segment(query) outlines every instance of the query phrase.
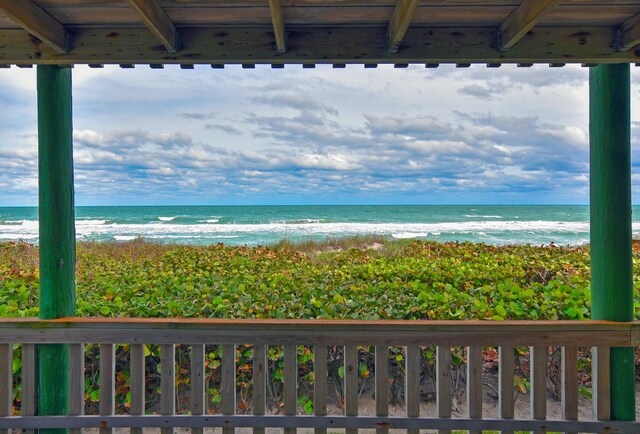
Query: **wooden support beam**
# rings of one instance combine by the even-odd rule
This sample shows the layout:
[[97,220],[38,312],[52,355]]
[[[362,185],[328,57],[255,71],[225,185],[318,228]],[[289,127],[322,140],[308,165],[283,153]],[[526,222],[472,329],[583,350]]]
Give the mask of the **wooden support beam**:
[[626,51],[631,49],[640,44],[640,14],[638,14],[633,17],[621,25],[616,34],[615,46],[618,51]]
[[14,21],[30,33],[54,49],[57,53],[65,53],[69,52],[71,45],[71,38],[69,33],[62,24],[51,16],[31,0],[0,0],[0,10],[10,17]]
[[276,41],[276,48],[278,53],[285,53],[287,49],[285,37],[285,28],[281,4],[280,0],[269,0],[270,10],[274,33]]
[[536,25],[547,13],[559,3],[559,0],[524,0],[520,6],[513,11],[501,25],[499,29],[499,34],[498,47],[500,51],[510,49]]
[[398,0],[391,18],[388,25],[387,32],[387,42],[389,53],[396,53],[402,41],[414,15],[420,0]]
[[[631,136],[631,109],[630,65],[626,64],[598,65],[590,69],[590,237],[592,308],[592,319],[629,322],[634,320],[634,295],[632,251]],[[611,384],[610,399],[611,420],[635,420],[635,378],[634,347],[613,346],[610,352],[610,378],[602,380]],[[605,351],[599,345],[598,352]]]
[[165,12],[156,0],[125,0],[140,16],[142,20],[149,29],[161,42],[170,53],[177,53],[179,48],[177,32],[174,24],[169,18]]

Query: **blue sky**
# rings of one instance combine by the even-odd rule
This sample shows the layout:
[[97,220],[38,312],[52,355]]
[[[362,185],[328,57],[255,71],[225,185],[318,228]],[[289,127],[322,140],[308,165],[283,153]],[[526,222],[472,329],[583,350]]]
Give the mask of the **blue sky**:
[[[588,202],[588,69],[577,66],[488,69],[478,64],[464,70],[444,65],[435,70],[413,65],[406,69],[349,67],[341,70],[322,65],[312,70],[294,66],[274,70],[264,65],[250,71],[234,65],[218,71],[204,66],[184,71],[172,65],[163,70],[77,67],[74,71],[74,138],[76,197],[77,205],[196,204],[358,204],[362,203],[489,204],[579,204]],[[37,161],[35,69],[0,69],[0,206],[37,205]],[[639,72],[632,68],[634,101],[640,95]],[[638,147],[638,113],[634,106],[633,151]],[[634,197],[640,197],[640,170],[634,165]]]

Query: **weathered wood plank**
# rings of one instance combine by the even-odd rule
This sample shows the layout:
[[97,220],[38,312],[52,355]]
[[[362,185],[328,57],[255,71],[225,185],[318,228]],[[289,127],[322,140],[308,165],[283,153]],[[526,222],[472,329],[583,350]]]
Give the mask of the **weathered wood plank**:
[[[420,366],[420,347],[414,346],[410,346],[406,347],[405,360],[406,365],[405,370],[405,387],[406,413],[407,417],[420,417],[420,375],[421,371]],[[414,429],[412,430],[408,430],[408,434],[419,434],[419,430]]]
[[276,43],[276,48],[279,53],[285,53],[287,49],[286,45],[285,32],[285,26],[282,11],[282,6],[280,0],[269,0],[269,4],[272,22]]
[[531,403],[531,418],[539,420],[546,420],[546,388],[548,347],[530,347],[530,363]]
[[[223,344],[222,349],[221,380],[221,409],[223,415],[235,415],[236,407],[236,346],[233,344]],[[236,429],[224,426],[223,430],[223,434],[234,434]]]
[[[145,344],[132,344],[130,347],[130,365],[129,369],[130,373],[130,415],[145,415]],[[131,434],[143,434],[141,428],[131,428]]]
[[[192,415],[204,415],[206,410],[205,387],[205,346],[201,344],[193,344],[191,347],[191,358],[190,362],[191,366],[190,378],[191,384],[190,402],[191,412]],[[192,434],[203,434],[203,428],[192,428]]]
[[[264,345],[254,345],[253,348],[252,387],[252,401],[253,415],[264,415],[266,408],[266,378],[267,356],[267,347]],[[253,434],[264,434],[264,428],[253,428]]]
[[[326,416],[327,414],[328,375],[327,356],[327,345],[316,345],[314,348],[314,415],[319,416]],[[327,432],[326,428],[316,428],[314,431],[315,434],[326,434]]]
[[149,29],[162,43],[169,53],[176,53],[178,50],[178,38],[176,29],[174,24],[169,18],[165,12],[156,0],[125,0],[133,10],[135,10],[145,24]]
[[[514,403],[514,364],[515,360],[514,355],[514,347],[508,346],[501,346],[499,349],[499,383],[498,387],[499,391],[499,412],[500,418],[510,420],[514,418]],[[507,431],[502,431],[502,434],[514,432],[511,430]]]
[[53,18],[35,3],[30,0],[0,0],[0,10],[8,16],[22,27],[48,45],[58,53],[65,53],[69,51],[71,40],[70,34],[66,30],[62,24]]
[[264,29],[227,29],[223,31],[199,28],[180,29],[181,49],[179,53],[168,56],[166,52],[157,49],[156,37],[145,29],[129,29],[107,28],[74,30],[75,48],[64,56],[34,44],[24,31],[12,29],[0,30],[0,37],[3,47],[0,51],[0,63],[21,65],[32,64],[69,64],[80,63],[103,64],[241,64],[249,62],[255,64],[289,64],[312,63],[320,64],[405,63],[614,63],[626,62],[634,63],[640,59],[640,55],[633,50],[617,51],[613,48],[612,32],[607,27],[538,27],[505,53],[495,49],[497,30],[493,28],[468,27],[464,28],[428,28],[410,27],[405,36],[402,50],[395,54],[388,52],[378,29],[362,28],[355,32],[351,29],[341,28],[302,29],[288,26],[289,46],[284,55],[273,50],[273,33]]
[[561,364],[562,400],[563,417],[567,420],[578,420],[578,348],[574,346],[566,346],[561,348]]
[[[175,414],[175,346],[172,344],[163,344],[160,349],[161,361],[161,414],[163,415],[170,416]],[[174,434],[174,429],[172,428],[161,428],[161,434]]]
[[332,345],[356,344],[365,345],[420,345],[427,341],[436,345],[531,345],[535,346],[556,345],[580,345],[631,346],[634,323],[617,323],[582,321],[483,322],[395,321],[323,321],[319,320],[263,321],[240,320],[222,321],[163,321],[148,319],[91,320],[79,318],[47,321],[28,319],[12,321],[0,319],[0,343],[14,342],[33,343],[108,343],[112,342],[127,343],[156,342],[160,344],[178,344],[186,342],[200,344],[233,343],[239,342],[272,344],[276,342],[309,345],[323,344]]
[[[25,417],[36,415],[36,345],[32,344],[22,344],[22,362],[21,373],[22,391],[21,414]],[[29,430],[24,434],[33,434],[33,430]]]
[[[468,417],[473,419],[478,418],[482,419],[482,384],[483,362],[483,350],[482,346],[472,346],[467,348],[467,397]],[[469,434],[477,434],[477,432],[473,432]]]
[[609,421],[611,413],[610,403],[611,395],[610,372],[610,347],[599,346],[601,347],[592,347],[592,391],[593,413],[595,419],[599,421]]
[[514,10],[500,26],[499,30],[500,38],[500,50],[506,50],[511,48],[515,45],[549,12],[559,3],[559,0],[524,0],[519,7]]
[[[436,380],[437,390],[436,395],[438,412],[437,413],[439,418],[450,418],[452,411],[451,378],[451,348],[448,346],[437,346],[437,356],[436,369],[437,375]],[[439,430],[439,434],[447,434],[451,432],[448,430]]]
[[[99,414],[102,416],[109,416],[114,415],[115,405],[115,348],[114,344],[100,344],[100,352],[99,371],[100,375],[99,388]],[[101,427],[99,431],[102,434],[113,434],[113,427]]]
[[420,0],[398,0],[387,28],[387,38],[388,50],[392,53],[396,53],[412,20]]
[[[84,376],[85,371],[84,362],[84,344],[70,344],[68,347],[69,358],[68,381],[68,415],[84,415],[84,385],[85,387]],[[69,434],[80,434],[82,429],[72,429]]]
[[[284,386],[284,414],[288,416],[292,416],[297,414],[297,347],[293,344],[286,344],[284,347],[283,374]],[[285,434],[295,434],[296,430],[292,428],[285,428]]]
[[[13,361],[13,349],[12,344],[0,344],[0,418],[8,416],[11,416],[12,405],[13,379],[12,371]],[[0,434],[9,434],[7,429],[0,430]]]
[[[389,415],[389,348],[386,346],[378,346],[375,347],[375,390],[376,416],[385,417]],[[376,428],[376,434],[388,434],[389,430],[385,427]]]
[[[344,387],[345,409],[345,416],[358,416],[358,348],[354,345],[346,345],[344,348]],[[345,434],[357,434],[357,429],[347,429]]]
[[640,44],[640,14],[638,14],[623,23],[617,31],[616,42],[617,49],[621,51],[626,51],[631,49]]

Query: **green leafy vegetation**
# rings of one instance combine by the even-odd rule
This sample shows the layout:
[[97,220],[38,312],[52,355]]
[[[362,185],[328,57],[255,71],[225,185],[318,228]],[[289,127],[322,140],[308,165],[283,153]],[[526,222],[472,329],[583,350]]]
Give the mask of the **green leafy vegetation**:
[[[369,237],[296,244],[284,242],[272,247],[188,246],[153,244],[139,240],[125,243],[79,243],[77,249],[77,316],[132,317],[281,318],[369,319],[480,319],[496,321],[514,319],[585,319],[590,318],[589,247],[517,246],[501,247],[468,243],[440,243],[421,241],[395,241]],[[38,316],[38,248],[28,243],[0,243],[0,317]],[[251,362],[252,348],[241,346],[237,350],[238,388],[244,409],[250,407]],[[282,397],[282,347],[269,347],[269,395],[274,407]],[[219,405],[220,347],[210,346],[206,354],[210,406]],[[158,396],[160,355],[158,346],[148,345],[147,350],[147,392],[150,400]],[[392,400],[401,401],[403,379],[403,349],[391,347],[390,354]],[[126,346],[120,346],[117,352],[119,405],[123,410],[128,404],[128,352]],[[98,348],[88,347],[86,360],[87,374],[86,387],[88,402],[97,402]],[[179,396],[188,396],[189,380],[188,347],[178,346],[176,358]],[[342,352],[334,347],[329,354],[329,375],[337,400],[341,400]],[[302,386],[313,384],[312,348],[299,347],[299,373]],[[516,349],[519,366],[514,383],[516,390],[526,393],[528,369],[526,349]],[[363,389],[373,370],[373,354],[369,348],[361,348],[359,371]],[[422,350],[423,370],[428,373],[434,370],[435,348],[425,346]],[[464,369],[464,349],[453,349],[454,372]],[[302,393],[299,399],[300,408],[307,412],[314,410],[311,395]],[[485,368],[495,365],[495,350],[485,349]],[[635,314],[640,319],[639,282],[635,281]],[[634,252],[634,276],[640,276],[638,254]],[[589,375],[583,376],[584,395],[588,395]],[[588,353],[584,353],[580,363],[590,365]],[[19,376],[19,347],[14,371]],[[551,363],[559,362],[555,354],[550,354]]]

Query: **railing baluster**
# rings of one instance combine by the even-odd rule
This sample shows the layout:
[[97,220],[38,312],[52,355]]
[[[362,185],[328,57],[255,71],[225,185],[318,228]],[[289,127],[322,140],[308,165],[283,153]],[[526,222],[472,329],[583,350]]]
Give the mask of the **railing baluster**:
[[[297,414],[297,348],[295,344],[284,344],[284,350],[283,371],[284,389],[283,397],[284,399],[284,414],[287,416],[293,416]],[[284,434],[295,434],[297,430],[294,428],[284,428]]]
[[[191,394],[190,399],[191,415],[205,415],[205,377],[204,373],[205,353],[205,346],[202,344],[192,344],[191,349],[190,365],[191,367]],[[201,428],[192,428],[191,430],[192,434],[202,434],[204,430]]]
[[[21,373],[22,391],[21,414],[23,416],[34,416],[36,407],[36,344],[22,344],[22,362]],[[34,430],[25,430],[24,434],[30,434],[34,433]]]
[[[345,416],[358,416],[358,350],[356,345],[346,345],[344,348],[344,381],[345,403]],[[358,434],[358,429],[345,429],[346,434]]]
[[[234,344],[224,344],[222,348],[221,395],[221,407],[223,415],[234,415],[236,407],[236,349]],[[233,434],[236,430],[233,428],[223,427],[223,434]]]
[[601,421],[610,421],[610,348],[602,346],[592,348],[592,393],[593,411],[594,419]]
[[561,349],[561,367],[562,389],[562,399],[563,417],[567,420],[578,420],[578,368],[577,347],[573,346],[568,346]]
[[[405,377],[405,389],[406,413],[408,417],[420,417],[420,347],[416,346],[407,346],[405,357],[406,362]],[[419,434],[419,429],[408,429],[407,434]]]
[[[469,418],[473,418],[482,419],[482,389],[483,357],[483,350],[482,346],[470,346],[467,350],[467,398],[468,414]],[[470,434],[478,434],[482,431],[470,431]]]
[[[175,414],[175,345],[171,344],[163,344],[161,347],[161,415],[171,416]],[[161,428],[161,434],[173,434],[175,429],[168,427],[170,428]]]
[[[68,415],[77,416],[84,414],[84,344],[68,344],[69,361],[68,384]],[[83,429],[70,429],[69,434],[80,434]]]
[[[110,416],[114,414],[115,406],[115,386],[114,382],[115,366],[115,348],[114,344],[100,344],[100,360],[99,367],[100,371],[99,398],[99,413],[103,416]],[[99,428],[100,434],[113,434],[113,428]]]
[[[253,395],[252,399],[253,415],[264,415],[266,408],[266,374],[267,358],[266,346],[263,344],[253,345],[253,368],[252,379]],[[265,430],[264,428],[253,428],[253,434],[264,434]]]
[[[539,420],[546,420],[546,390],[547,368],[547,363],[548,347],[537,347],[530,347],[530,351],[531,399],[530,403],[531,407],[531,418]],[[537,433],[545,431],[534,431]]]
[[[375,392],[376,416],[385,417],[389,415],[389,385],[388,381],[389,377],[389,348],[386,346],[375,346]],[[388,434],[388,428],[376,428],[376,434]]]
[[[327,357],[327,345],[316,345],[314,348],[314,414],[317,416],[327,416],[327,380],[328,376]],[[317,434],[327,434],[327,428],[317,428],[313,431]]]
[[[437,364],[436,368],[437,372],[437,396],[438,418],[450,418],[452,411],[451,386],[451,347],[439,346],[437,348]],[[450,430],[439,430],[439,434],[445,434],[450,433]]]
[[[13,384],[12,370],[13,360],[13,355],[12,344],[0,344],[0,417],[11,416]],[[0,434],[8,434],[9,430],[3,429],[5,430],[0,430]]]
[[[505,419],[514,419],[514,347],[508,346],[501,346],[499,350],[499,396],[500,418]],[[513,431],[502,430],[502,434],[512,433]]]
[[[130,347],[130,405],[130,415],[145,415],[145,344],[131,344]],[[131,428],[131,434],[143,434],[143,429],[141,428]]]

